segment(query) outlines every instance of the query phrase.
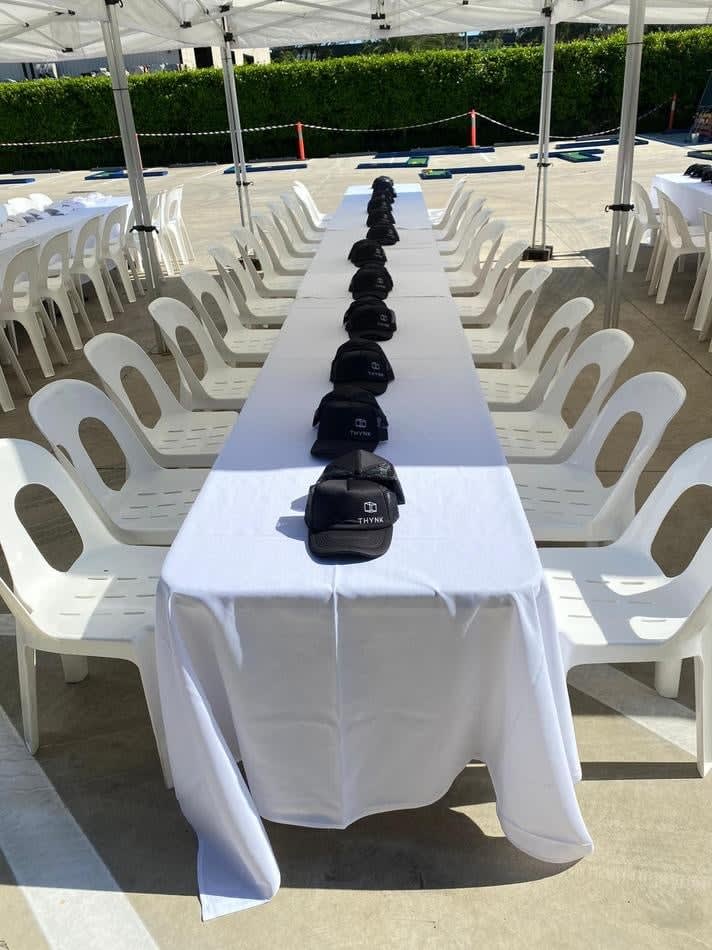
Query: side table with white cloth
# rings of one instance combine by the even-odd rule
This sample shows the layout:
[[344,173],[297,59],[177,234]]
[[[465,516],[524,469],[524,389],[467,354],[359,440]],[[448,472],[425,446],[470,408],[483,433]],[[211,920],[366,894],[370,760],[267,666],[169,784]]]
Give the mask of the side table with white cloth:
[[656,190],[661,191],[671,199],[680,209],[687,222],[692,225],[702,225],[702,211],[712,212],[712,184],[685,175],[681,173],[656,174],[652,180],[651,187],[653,205],[657,207],[657,201]]
[[[166,559],[159,585],[156,628],[160,687],[176,795],[199,840],[198,874],[204,919],[270,900],[279,887],[279,870],[260,819],[337,830],[369,814],[430,804],[442,796],[468,762],[481,759],[490,768],[502,830],[516,847],[544,861],[574,862],[593,849],[573,791],[581,774],[552,606],[540,561],[513,480],[500,448],[432,236],[420,189],[408,194],[409,221],[422,223],[423,240],[385,248],[395,286],[386,303],[396,311],[399,329],[383,346],[397,377],[378,401],[389,418],[389,440],[376,450],[395,464],[406,497],[387,554],[369,563],[316,561],[308,552],[304,509],[307,493],[325,465],[311,456],[313,410],[330,387],[329,368],[337,346],[346,339],[341,323],[354,268],[345,259],[352,241],[364,235],[366,194],[358,195],[360,222],[354,219],[354,195],[347,194],[321,244],[275,345],[228,440]],[[242,760],[249,790],[237,765]]]

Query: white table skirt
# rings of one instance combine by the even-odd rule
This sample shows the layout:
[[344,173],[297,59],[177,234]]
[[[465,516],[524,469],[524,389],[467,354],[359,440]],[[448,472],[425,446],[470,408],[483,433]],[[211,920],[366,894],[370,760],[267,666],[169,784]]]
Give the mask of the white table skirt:
[[702,211],[712,212],[712,184],[704,183],[683,174],[671,174],[656,175],[652,180],[651,189],[654,206],[658,205],[655,189],[660,190],[679,207],[688,223],[694,225],[702,225]]
[[[573,792],[580,771],[553,612],[535,545],[495,433],[451,299],[397,302],[399,331],[385,346],[397,378],[379,400],[390,421],[390,438],[377,449],[396,465],[406,496],[388,553],[368,563],[318,562],[308,553],[303,512],[307,491],[324,466],[310,455],[312,410],[329,387],[328,370],[336,345],[347,338],[340,328],[345,282],[353,268],[340,258],[341,295],[333,301],[297,300],[242,412],[163,566],[157,613],[157,653],[162,702],[177,797],[199,840],[199,886],[205,919],[268,900],[279,887],[279,871],[259,818],[314,827],[341,828],[370,813],[429,804],[441,797],[464,766],[473,758],[486,762],[492,776],[501,826],[514,845],[543,860],[568,863],[593,849]],[[249,793],[236,764],[241,759],[250,785]],[[429,262],[434,278],[440,266],[436,255]]]

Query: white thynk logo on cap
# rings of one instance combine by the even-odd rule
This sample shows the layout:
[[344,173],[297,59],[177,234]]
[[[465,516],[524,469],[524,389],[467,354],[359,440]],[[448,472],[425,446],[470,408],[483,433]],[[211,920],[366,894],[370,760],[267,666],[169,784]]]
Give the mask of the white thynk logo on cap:
[[355,428],[363,429],[367,428],[367,420],[361,417],[354,418],[354,424]]
[[365,513],[369,514],[373,514],[378,511],[378,507],[376,503],[370,502],[365,502],[363,508]]

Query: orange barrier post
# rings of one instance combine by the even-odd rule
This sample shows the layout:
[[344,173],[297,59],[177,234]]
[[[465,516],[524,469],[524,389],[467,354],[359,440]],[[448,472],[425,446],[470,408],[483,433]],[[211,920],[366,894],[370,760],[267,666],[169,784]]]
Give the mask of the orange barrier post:
[[674,93],[671,102],[667,131],[672,131],[673,129],[676,109],[677,99],[677,93]]
[[477,114],[473,107],[470,111],[470,147],[477,147]]
[[303,124],[299,120],[296,124],[297,144],[297,156],[299,160],[304,161],[305,159],[305,152],[303,134]]

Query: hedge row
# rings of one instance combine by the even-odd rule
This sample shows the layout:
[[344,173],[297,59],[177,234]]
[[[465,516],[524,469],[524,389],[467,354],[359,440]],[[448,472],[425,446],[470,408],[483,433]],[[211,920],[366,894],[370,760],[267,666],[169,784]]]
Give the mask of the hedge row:
[[[291,62],[235,68],[244,127],[300,121],[339,127],[369,128],[408,125],[476,109],[518,128],[537,129],[542,47],[522,46],[489,50],[453,51],[344,57],[313,62]],[[0,141],[42,140],[110,135],[117,131],[110,84],[106,78],[69,78],[0,85]],[[621,33],[602,39],[557,44],[552,123],[552,133],[568,136],[618,125],[626,37]],[[139,132],[180,132],[225,129],[227,121],[220,70],[210,69],[131,76],[129,85]],[[650,33],[645,40],[640,102],[641,113],[679,93],[678,126],[689,125],[712,62],[712,27],[669,33]],[[340,133],[306,130],[307,156],[403,147],[467,144],[467,119],[408,132]],[[0,171],[49,167],[80,168],[121,163],[120,144],[111,143],[0,149]],[[228,159],[230,155],[227,136],[142,139],[142,149],[146,165]],[[294,133],[291,129],[246,134],[246,148],[250,158],[294,155]],[[482,144],[519,137],[483,121],[478,128]],[[667,114],[664,108],[640,123],[642,131],[662,128]]]

